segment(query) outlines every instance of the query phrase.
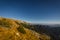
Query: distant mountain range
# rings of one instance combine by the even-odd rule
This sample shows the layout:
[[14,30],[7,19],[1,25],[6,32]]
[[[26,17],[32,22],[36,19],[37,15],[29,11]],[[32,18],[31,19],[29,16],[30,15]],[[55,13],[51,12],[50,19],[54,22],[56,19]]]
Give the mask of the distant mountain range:
[[32,24],[30,26],[32,27],[28,27],[28,26],[26,27],[37,32],[41,34],[46,34],[52,38],[49,40],[60,40],[60,24],[55,24],[51,25],[53,24],[49,25],[44,25],[34,24],[36,25]]

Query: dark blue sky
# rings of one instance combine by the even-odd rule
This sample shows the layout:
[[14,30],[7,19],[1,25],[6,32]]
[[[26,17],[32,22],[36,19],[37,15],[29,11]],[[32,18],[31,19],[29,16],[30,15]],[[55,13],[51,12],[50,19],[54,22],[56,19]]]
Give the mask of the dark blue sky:
[[13,18],[14,18],[27,21],[30,22],[36,23],[40,23],[47,22],[45,23],[50,22],[56,22],[54,23],[58,22],[56,23],[60,22],[60,1],[58,0],[0,0],[0,16],[4,17]]

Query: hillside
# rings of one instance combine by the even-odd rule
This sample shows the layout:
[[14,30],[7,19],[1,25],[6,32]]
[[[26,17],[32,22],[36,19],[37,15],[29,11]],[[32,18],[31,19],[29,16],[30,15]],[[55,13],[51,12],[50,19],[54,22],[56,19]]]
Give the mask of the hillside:
[[6,18],[0,18],[0,40],[50,40],[50,37],[44,34],[40,34],[32,30],[25,27],[24,26],[23,24],[27,25],[29,24],[23,21],[17,20]]

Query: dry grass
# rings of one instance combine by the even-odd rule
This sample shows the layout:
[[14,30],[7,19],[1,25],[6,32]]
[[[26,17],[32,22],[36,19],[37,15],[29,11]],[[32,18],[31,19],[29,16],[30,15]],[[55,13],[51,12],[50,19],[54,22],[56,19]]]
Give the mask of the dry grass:
[[[17,20],[10,19],[4,18],[0,18],[0,40],[42,40],[40,39],[45,40],[51,40],[49,39],[51,38],[46,35],[42,35],[35,32],[26,28],[25,29],[21,23],[20,25],[21,22],[19,20],[19,24]],[[24,21],[24,23],[25,23],[25,22]]]

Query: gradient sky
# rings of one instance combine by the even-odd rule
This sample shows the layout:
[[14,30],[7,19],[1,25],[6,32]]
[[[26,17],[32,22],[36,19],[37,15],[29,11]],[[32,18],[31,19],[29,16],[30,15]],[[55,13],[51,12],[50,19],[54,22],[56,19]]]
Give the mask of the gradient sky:
[[58,0],[0,0],[0,16],[4,17],[13,18],[14,18],[26,21],[34,23],[60,23],[60,1]]

